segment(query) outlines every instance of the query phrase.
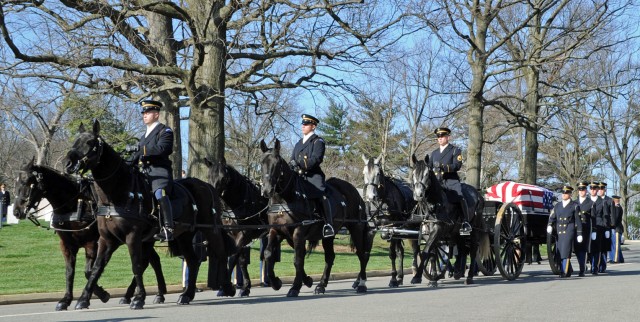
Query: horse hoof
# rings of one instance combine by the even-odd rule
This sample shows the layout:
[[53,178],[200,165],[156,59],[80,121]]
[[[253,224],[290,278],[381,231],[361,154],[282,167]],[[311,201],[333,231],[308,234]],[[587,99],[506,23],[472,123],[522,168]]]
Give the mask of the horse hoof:
[[110,299],[110,294],[107,292],[105,291],[99,295],[99,299],[100,299],[102,303],[107,303]]
[[463,275],[455,273],[453,277],[454,277],[455,280],[458,280],[463,277]]
[[389,282],[389,287],[395,288],[399,287],[399,285],[398,281],[394,280],[393,280]]
[[56,306],[56,311],[65,311],[67,310],[70,303],[63,302],[59,302]]
[[352,288],[355,289],[359,286],[360,283],[359,280],[357,280],[352,284]]
[[130,305],[130,309],[134,310],[138,310],[143,309],[145,302],[145,301],[141,299],[139,300],[133,300],[131,304]]
[[324,286],[319,285],[315,288],[314,293],[315,294],[325,294],[325,290],[326,291]]
[[427,285],[427,287],[432,288],[436,288],[438,287],[438,283],[435,281],[430,281]]
[[365,286],[358,286],[356,290],[357,295],[358,294],[362,294],[367,293],[367,287]]
[[300,291],[295,289],[290,289],[288,293],[287,292],[287,297],[298,297]]
[[303,284],[308,287],[310,288],[313,284],[313,279],[309,276],[308,275],[304,278],[303,279]]
[[124,297],[120,299],[119,304],[123,304],[127,305],[131,303],[131,299],[129,298]]
[[224,296],[231,297],[235,297],[236,293],[236,287],[232,284],[227,284],[222,287],[222,289],[224,292]]
[[471,279],[466,279],[464,283],[465,285],[469,285],[474,284],[474,281]]
[[239,296],[242,297],[248,297],[250,294],[250,289],[242,289],[240,292]]
[[88,309],[90,305],[90,302],[88,301],[83,300],[81,301],[79,300],[76,305],[75,308],[75,310]]
[[411,284],[421,284],[422,280],[422,279],[417,277],[413,277],[411,281]]
[[397,282],[398,286],[402,286],[403,284],[403,278],[399,278],[398,280],[397,278]]
[[177,302],[178,305],[185,305],[190,304],[191,299],[188,296],[184,295],[180,295]]
[[162,295],[156,295],[156,297],[154,299],[153,304],[163,304],[165,301],[165,297]]
[[282,286],[282,280],[276,277],[271,281],[271,285],[272,289],[276,291],[280,290]]
[[219,289],[216,295],[218,297],[224,297],[225,295],[225,293],[223,289]]

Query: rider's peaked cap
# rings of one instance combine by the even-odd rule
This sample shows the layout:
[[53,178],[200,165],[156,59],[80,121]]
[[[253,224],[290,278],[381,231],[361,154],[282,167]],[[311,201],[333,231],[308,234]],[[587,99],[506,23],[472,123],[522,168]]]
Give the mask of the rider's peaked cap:
[[140,103],[142,108],[141,113],[145,113],[145,112],[153,110],[160,111],[163,105],[161,102],[153,100],[145,100]]
[[435,129],[434,132],[437,137],[446,136],[450,135],[451,131],[449,128],[445,127],[439,127]]
[[570,186],[566,185],[562,187],[562,192],[565,193],[571,194],[573,192],[574,188]]
[[311,115],[307,114],[303,114],[301,115],[302,119],[302,124],[312,124],[317,125],[319,122],[319,120],[315,117]]

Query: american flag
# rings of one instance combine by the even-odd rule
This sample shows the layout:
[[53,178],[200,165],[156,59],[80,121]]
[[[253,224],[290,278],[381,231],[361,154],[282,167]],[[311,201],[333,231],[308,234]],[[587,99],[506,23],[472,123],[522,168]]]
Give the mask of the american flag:
[[498,201],[505,203],[514,203],[521,209],[524,211],[538,211],[549,212],[553,207],[554,193],[547,189],[533,185],[507,181],[492,186],[486,189],[485,200]]

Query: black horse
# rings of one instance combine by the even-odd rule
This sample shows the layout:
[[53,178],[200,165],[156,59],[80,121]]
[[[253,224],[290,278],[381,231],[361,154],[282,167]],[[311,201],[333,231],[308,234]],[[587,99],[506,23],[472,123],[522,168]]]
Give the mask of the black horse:
[[[377,229],[383,229],[382,238],[389,240],[389,256],[392,266],[391,279],[389,283],[389,287],[397,287],[403,284],[404,270],[404,255],[403,238],[410,238],[413,252],[413,261],[414,277],[411,283],[420,283],[422,274],[417,270],[417,257],[419,250],[417,236],[409,236],[401,234],[397,236],[383,230],[405,229],[418,231],[420,227],[420,221],[415,222],[411,221],[413,211],[416,205],[411,188],[407,183],[392,178],[385,175],[380,165],[380,158],[367,158],[364,154],[362,158],[365,164],[363,171],[364,179],[364,199],[366,203],[368,212]],[[398,262],[399,271],[396,265],[396,258]]]
[[[272,253],[278,234],[294,248],[294,264],[296,273],[293,284],[287,295],[289,297],[297,297],[303,284],[310,288],[313,284],[313,279],[304,271],[305,244],[309,240],[309,252],[321,239],[325,255],[325,266],[321,280],[314,290],[316,294],[325,292],[335,257],[333,246],[335,237],[322,238],[323,219],[314,212],[314,202],[306,198],[306,191],[310,191],[309,183],[290,168],[287,161],[280,156],[280,143],[277,139],[273,148],[269,149],[263,139],[260,145],[263,152],[261,164],[263,195],[270,197],[270,206],[268,216],[270,227],[267,249],[265,253],[265,261],[270,265]],[[350,233],[352,248],[355,248],[360,264],[360,272],[354,286],[359,294],[366,292],[366,267],[369,259],[374,233],[369,228],[367,223],[364,202],[356,188],[348,182],[335,178],[331,178],[326,181],[327,190],[326,194],[330,202],[330,208],[333,215],[335,229],[346,227]],[[273,288],[277,290],[283,285],[272,269],[268,273]]]
[[[60,239],[60,248],[65,259],[66,271],[66,290],[63,297],[56,306],[57,311],[66,310],[73,300],[73,288],[77,255],[80,248],[85,248],[85,277],[89,278],[92,266],[96,257],[99,236],[94,214],[96,204],[90,189],[90,182],[85,177],[79,180],[59,172],[47,166],[35,165],[33,160],[23,166],[17,177],[14,210],[14,216],[19,219],[29,218],[36,226],[41,226],[37,219],[30,211],[36,210],[41,200],[45,197],[53,209],[51,225]],[[164,295],[167,291],[159,256],[153,247],[153,243],[145,243],[143,247],[146,260],[145,269],[149,262],[155,271],[158,284],[158,292],[153,303],[164,303]],[[133,280],[120,302],[128,305],[135,290],[135,280]],[[96,286],[95,293],[101,301],[106,303],[110,298],[110,294],[100,286]]]
[[242,249],[266,232],[268,203],[268,198],[262,196],[259,187],[247,177],[241,174],[234,168],[226,163],[224,158],[219,162],[212,162],[205,158],[205,164],[209,167],[208,180],[220,194],[224,206],[223,215],[223,224],[233,227],[227,231],[232,236],[239,251],[229,258],[229,268],[232,272],[235,265],[241,268],[243,284],[240,289],[240,296],[249,296],[251,283],[247,267],[249,263],[248,252]]
[[[460,217],[461,212],[460,203],[454,203],[449,200],[454,197],[448,195],[449,192],[445,191],[431,168],[429,168],[429,156],[427,155],[424,160],[418,160],[414,154],[411,159],[410,166],[412,170],[414,197],[419,204],[421,204],[419,208],[425,210],[425,222],[422,228],[425,245],[422,252],[418,271],[422,272],[425,268],[425,262],[429,263],[434,270],[443,265],[438,247],[440,243],[457,246],[458,252],[455,268],[455,278],[458,279],[464,275],[467,255],[470,256],[470,268],[475,268],[477,259],[479,242],[484,234],[482,227],[482,209],[484,205],[484,200],[477,190],[466,184],[462,184],[462,190],[469,208],[469,212],[473,217],[470,222],[473,228],[471,235],[467,236],[461,236],[459,230],[461,222]],[[437,281],[442,275],[433,273],[429,285],[437,288]],[[469,269],[465,284],[473,284],[474,269]]]
[[[81,124],[78,136],[66,158],[66,169],[68,173],[91,171],[95,181],[94,185],[97,195],[99,207],[97,220],[100,237],[97,257],[88,282],[77,304],[76,309],[87,308],[97,281],[115,250],[122,244],[126,244],[130,254],[137,291],[131,304],[131,309],[143,309],[146,294],[142,276],[142,242],[151,238],[158,230],[157,207],[155,200],[139,169],[130,165],[104,141],[100,134],[100,123],[94,120],[93,131],[87,132]],[[221,210],[218,194],[211,185],[195,178],[188,178],[174,181],[171,197],[176,220],[175,239],[168,244],[172,255],[182,255],[189,269],[188,285],[178,299],[178,304],[188,304],[194,298],[196,290],[196,280],[200,261],[193,248],[192,241],[196,231],[200,231],[207,242],[209,259],[215,260],[215,265],[210,262],[208,280],[208,286],[213,289],[223,288],[225,295],[235,296],[235,289],[231,283],[226,261],[233,244],[229,237],[222,232],[220,216]]]

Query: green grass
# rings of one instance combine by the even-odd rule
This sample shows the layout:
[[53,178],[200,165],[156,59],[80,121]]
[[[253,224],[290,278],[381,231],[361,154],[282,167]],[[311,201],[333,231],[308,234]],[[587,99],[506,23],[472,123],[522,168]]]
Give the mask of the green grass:
[[[31,222],[23,221],[20,224],[5,226],[0,230],[0,295],[14,294],[65,291],[65,263],[59,247],[59,239],[52,231],[35,227]],[[128,286],[132,277],[129,255],[126,247],[122,246],[114,254],[100,280],[99,284],[107,288],[122,287]],[[336,259],[331,273],[359,272],[359,263],[355,254],[348,250],[349,236],[339,235],[336,239],[337,250]],[[172,285],[181,284],[181,268],[182,262],[180,258],[168,256],[166,248],[157,246],[157,250],[161,257],[163,271],[167,284]],[[390,261],[388,257],[388,243],[377,236],[375,241],[367,271],[378,270],[390,270]],[[292,248],[283,243],[282,252],[282,262],[276,264],[277,276],[294,276]],[[324,267],[324,253],[319,246],[305,261],[305,267],[308,274],[321,274]],[[83,273],[84,267],[84,251],[80,250],[77,261],[74,288],[77,294],[84,286],[86,281]],[[250,271],[251,279],[259,279],[259,242],[252,244]],[[157,285],[155,273],[149,268],[144,275],[145,285]],[[207,261],[201,265],[198,283],[206,283]],[[410,252],[405,252],[405,267],[410,267]],[[406,248],[411,249],[407,243]]]

